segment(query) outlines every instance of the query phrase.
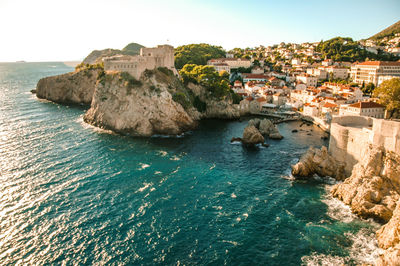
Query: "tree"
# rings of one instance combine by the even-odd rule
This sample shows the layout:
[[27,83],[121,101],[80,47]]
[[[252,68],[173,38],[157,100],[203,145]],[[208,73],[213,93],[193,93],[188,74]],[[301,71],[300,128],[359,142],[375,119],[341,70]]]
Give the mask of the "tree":
[[387,80],[382,82],[381,85],[376,88],[373,92],[373,96],[379,98],[378,102],[381,104],[385,105],[387,110],[393,113],[396,110],[400,110],[400,78],[392,78],[394,79]]
[[214,58],[218,58],[225,57],[226,52],[219,46],[215,46],[203,43],[199,44],[192,44],[180,46],[175,49],[175,68],[180,69],[187,64],[206,65],[208,60]]
[[362,90],[364,94],[371,95],[375,88],[375,85],[372,83],[368,83]]

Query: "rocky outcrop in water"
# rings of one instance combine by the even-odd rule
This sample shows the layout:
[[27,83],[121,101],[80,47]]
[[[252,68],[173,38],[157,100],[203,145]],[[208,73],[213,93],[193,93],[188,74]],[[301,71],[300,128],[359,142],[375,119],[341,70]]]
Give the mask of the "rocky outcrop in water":
[[345,177],[344,169],[344,165],[340,163],[328,153],[328,149],[324,146],[320,149],[318,149],[311,147],[309,149],[305,154],[303,154],[298,163],[292,166],[292,174],[295,178],[300,179],[308,179],[316,174],[322,177],[328,176],[334,178],[338,180],[343,180]]
[[252,125],[248,125],[244,130],[242,139],[242,143],[248,145],[263,144],[264,142],[264,138],[260,133],[258,129],[254,126]]
[[353,212],[364,218],[372,218],[386,222],[391,218],[397,202],[400,197],[400,156],[390,152],[385,152],[382,148],[370,146],[361,161],[353,167],[352,175],[342,183],[333,187],[332,191],[332,195],[338,198],[351,207]]
[[92,99],[91,107],[84,116],[84,121],[98,127],[110,129],[116,132],[137,136],[144,136],[148,137],[156,134],[171,135],[177,135],[192,129],[196,126],[196,122],[188,114],[180,104],[173,100],[170,92],[168,86],[171,82],[165,82],[161,79],[169,80],[177,77],[165,74],[157,70],[149,71],[139,81],[135,80],[126,73],[121,73],[107,74],[99,81]]
[[270,138],[271,139],[282,139],[283,137],[280,133],[278,129],[275,124],[274,124],[270,121],[272,120],[264,119],[260,121],[259,128],[260,133],[265,136]]
[[56,76],[47,77],[40,79],[37,85],[36,91],[36,95],[38,98],[45,99],[55,102],[60,103],[89,104],[91,103],[93,94],[95,89],[97,77],[100,70],[98,69],[84,69],[79,71],[68,73]]

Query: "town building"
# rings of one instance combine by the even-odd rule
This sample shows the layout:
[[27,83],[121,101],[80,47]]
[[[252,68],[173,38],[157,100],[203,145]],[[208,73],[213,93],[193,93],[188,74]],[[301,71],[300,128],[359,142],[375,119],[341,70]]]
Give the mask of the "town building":
[[352,116],[356,115],[359,116],[364,116],[378,118],[384,118],[385,107],[383,105],[376,103],[372,101],[366,101],[364,102],[358,102],[353,104],[347,105],[341,105],[339,112],[339,115],[348,116],[348,115]]
[[207,61],[207,65],[226,64],[229,66],[230,70],[241,67],[248,68],[251,66],[251,61],[247,59],[235,58],[219,58],[217,59],[211,59]]
[[296,79],[297,81],[301,81],[303,83],[308,87],[311,86],[316,87],[317,85],[317,81],[318,81],[317,77],[304,73],[297,76]]
[[356,64],[351,67],[350,76],[353,81],[359,84],[365,84],[372,83],[377,87],[379,79],[385,76],[389,76],[400,77],[400,61],[395,62],[377,61],[367,61],[362,63]]

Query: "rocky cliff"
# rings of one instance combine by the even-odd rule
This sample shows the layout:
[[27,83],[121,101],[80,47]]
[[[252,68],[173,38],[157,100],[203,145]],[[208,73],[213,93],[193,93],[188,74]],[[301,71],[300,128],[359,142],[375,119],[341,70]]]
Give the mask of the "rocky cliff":
[[332,195],[338,198],[351,207],[353,212],[364,218],[373,218],[384,222],[388,222],[392,216],[393,212],[400,195],[400,156],[392,152],[385,152],[381,147],[375,147],[371,145],[360,162],[354,166],[351,176],[342,183],[334,186],[332,190]]
[[82,70],[61,75],[48,77],[40,79],[37,85],[36,92],[37,97],[40,98],[45,99],[59,103],[64,103],[89,104],[91,103],[96,84],[98,74],[100,70],[98,69],[82,69]]
[[206,88],[202,86],[193,84],[194,83],[189,83],[187,87],[195,97],[198,97],[201,101],[205,103],[205,110],[200,117],[205,118],[230,119],[238,119],[240,116],[239,105],[234,105],[231,98],[227,97],[221,100],[210,97],[210,95]]
[[322,177],[328,176],[334,178],[338,180],[342,180],[345,178],[344,169],[344,164],[339,162],[329,154],[327,149],[324,145],[321,149],[317,149],[310,147],[308,151],[301,157],[298,163],[292,166],[292,173],[295,178],[300,179],[307,179],[311,177],[316,174]]
[[377,232],[378,244],[385,252],[376,260],[376,265],[400,265],[400,155],[386,151],[381,147],[370,145],[360,162],[354,166],[351,176],[346,179],[343,183],[335,185],[331,192],[335,196],[351,207],[352,211],[362,217],[367,218],[371,217],[385,223]]
[[140,80],[136,80],[128,74],[118,72],[111,74],[104,74],[97,84],[92,100],[91,107],[84,116],[84,121],[98,127],[110,129],[116,132],[137,136],[144,136],[148,137],[156,134],[177,135],[194,128],[196,123],[183,108],[182,105],[173,100],[170,92],[171,88],[171,81],[165,83],[162,79],[167,80],[177,78],[163,73],[157,70],[152,71],[146,71]]

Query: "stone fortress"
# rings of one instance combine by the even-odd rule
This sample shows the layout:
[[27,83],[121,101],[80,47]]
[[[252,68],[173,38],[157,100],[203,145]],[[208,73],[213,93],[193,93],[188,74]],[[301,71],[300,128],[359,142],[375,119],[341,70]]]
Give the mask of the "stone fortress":
[[125,55],[119,55],[103,58],[104,66],[104,70],[107,72],[114,71],[127,72],[133,76],[134,78],[139,79],[142,73],[147,69],[151,70],[160,67],[165,67],[173,71],[174,74],[177,74],[174,64],[174,47],[170,45],[158,45],[157,47],[151,48],[141,48],[140,54],[135,56]]
[[368,146],[371,145],[383,147],[387,151],[396,152],[394,153],[400,154],[400,122],[369,117],[361,116],[334,116],[331,122],[329,147],[329,151],[335,159],[346,164],[345,168],[346,174],[350,174],[354,165],[362,160]]

